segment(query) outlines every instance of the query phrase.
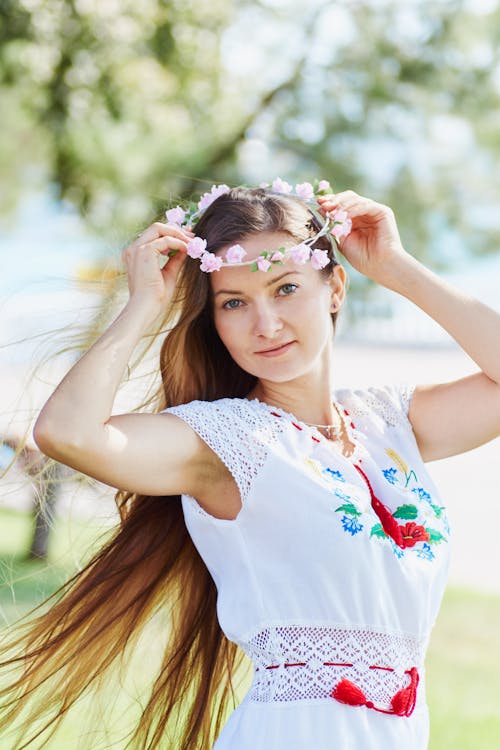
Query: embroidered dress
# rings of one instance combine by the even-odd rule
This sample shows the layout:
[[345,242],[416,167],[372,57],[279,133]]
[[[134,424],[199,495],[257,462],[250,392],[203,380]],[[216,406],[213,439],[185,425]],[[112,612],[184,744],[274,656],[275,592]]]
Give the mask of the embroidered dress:
[[235,520],[219,519],[206,512],[193,496],[181,495],[186,526],[217,587],[217,615],[224,634],[242,648],[253,662],[253,681],[239,706],[234,710],[214,743],[213,750],[424,750],[428,747],[429,727],[424,661],[430,635],[438,613],[447,579],[450,549],[450,530],[445,507],[423,464],[407,414],[414,385],[393,384],[377,387],[334,389],[331,397],[344,417],[354,452],[348,459],[318,431],[289,413],[257,399],[224,398],[211,402],[197,400],[163,410],[184,419],[216,453],[234,476],[243,505]]

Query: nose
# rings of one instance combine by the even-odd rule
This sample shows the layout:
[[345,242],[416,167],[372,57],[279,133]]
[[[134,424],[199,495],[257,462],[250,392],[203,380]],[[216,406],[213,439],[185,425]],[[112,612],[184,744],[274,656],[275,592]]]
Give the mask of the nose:
[[266,302],[255,306],[255,317],[253,327],[253,333],[257,336],[271,340],[276,339],[279,332],[283,327],[283,323],[281,319],[273,305]]

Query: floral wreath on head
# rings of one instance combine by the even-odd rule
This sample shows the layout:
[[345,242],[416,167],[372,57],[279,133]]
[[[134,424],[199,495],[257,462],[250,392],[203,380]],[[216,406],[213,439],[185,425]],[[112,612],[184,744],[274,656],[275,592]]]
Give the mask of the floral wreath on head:
[[[251,271],[270,271],[273,265],[283,265],[284,260],[290,258],[295,264],[303,264],[309,261],[314,268],[319,270],[331,262],[326,250],[320,249],[311,250],[310,246],[322,235],[331,234],[337,241],[351,232],[352,222],[345,210],[337,209],[332,212],[327,212],[322,228],[316,235],[303,241],[299,244],[290,248],[283,247],[272,251],[264,250],[254,261],[242,261],[247,252],[240,244],[231,245],[225,254],[226,263],[222,257],[206,250],[207,243],[205,239],[196,236],[187,243],[187,254],[192,258],[200,260],[200,270],[207,272],[218,270],[222,267],[238,265],[251,265]],[[165,212],[168,225],[194,227],[205,211],[219,196],[229,192],[231,188],[225,184],[213,185],[210,192],[205,192],[197,203],[191,201],[189,211],[177,206]],[[315,197],[331,193],[330,183],[326,180],[314,180],[314,184],[307,182],[296,184],[294,189],[290,184],[278,177],[271,184],[264,182],[258,186],[272,193],[296,195],[307,203],[319,205]],[[179,250],[171,250],[168,255],[174,255]]]

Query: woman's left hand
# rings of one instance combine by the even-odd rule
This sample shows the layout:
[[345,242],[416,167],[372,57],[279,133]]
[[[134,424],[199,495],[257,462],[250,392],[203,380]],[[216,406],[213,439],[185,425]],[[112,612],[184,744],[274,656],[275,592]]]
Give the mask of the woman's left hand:
[[359,195],[350,189],[336,194],[330,194],[316,197],[320,206],[319,212],[325,217],[327,212],[333,213],[336,209],[344,209],[352,221],[352,227],[350,233],[338,240],[339,249],[348,261],[356,270],[379,283],[384,284],[395,270],[395,265],[411,257],[403,248],[393,211],[390,207]]

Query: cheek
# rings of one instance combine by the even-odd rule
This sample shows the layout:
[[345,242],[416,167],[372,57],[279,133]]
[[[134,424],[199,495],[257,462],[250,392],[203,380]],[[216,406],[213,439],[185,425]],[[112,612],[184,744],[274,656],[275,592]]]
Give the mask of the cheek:
[[241,341],[241,321],[238,325],[234,317],[229,314],[214,313],[214,324],[220,338],[228,350],[232,351],[237,348],[238,339]]

